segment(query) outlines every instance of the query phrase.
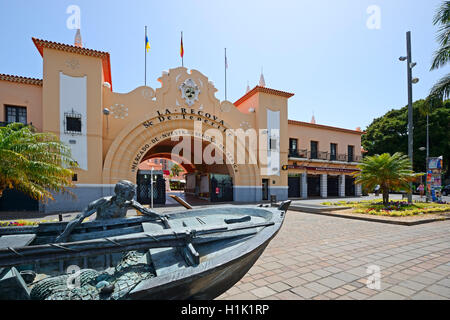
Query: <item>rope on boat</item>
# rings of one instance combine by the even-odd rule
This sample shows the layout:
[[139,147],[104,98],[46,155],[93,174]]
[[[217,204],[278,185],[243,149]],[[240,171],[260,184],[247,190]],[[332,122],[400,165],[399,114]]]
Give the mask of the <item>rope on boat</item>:
[[61,245],[54,243],[50,243],[49,246],[58,248],[68,251],[74,252],[78,252],[79,251],[71,248],[65,247]]
[[119,243],[112,239],[108,238],[103,238],[103,239],[112,243],[120,247],[123,247],[123,245]]
[[24,256],[24,255],[18,252],[13,248],[11,247],[7,247],[8,251],[9,250],[15,254],[19,256]]
[[201,224],[206,224],[206,222],[204,222],[201,218],[197,217],[196,218],[200,223]]
[[154,242],[158,242],[161,241],[157,239],[157,238],[150,234],[146,233],[145,234],[146,237],[150,237],[154,240],[156,241]]

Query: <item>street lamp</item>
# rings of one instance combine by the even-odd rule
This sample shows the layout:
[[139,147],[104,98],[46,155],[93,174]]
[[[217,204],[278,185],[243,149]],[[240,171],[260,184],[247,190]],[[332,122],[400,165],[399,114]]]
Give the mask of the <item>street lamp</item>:
[[[420,80],[417,78],[412,79],[412,69],[417,63],[410,61],[412,60],[411,55],[411,35],[410,31],[406,31],[406,39],[407,55],[399,57],[399,61],[407,61],[407,73],[408,95],[408,157],[413,165],[413,120],[412,97],[412,84],[417,82]],[[408,193],[408,203],[412,203],[412,182],[410,182],[410,189]]]

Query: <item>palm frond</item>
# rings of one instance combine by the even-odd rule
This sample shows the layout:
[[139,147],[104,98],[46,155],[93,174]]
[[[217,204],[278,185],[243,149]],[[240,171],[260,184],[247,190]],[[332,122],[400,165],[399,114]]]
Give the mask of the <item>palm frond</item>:
[[439,24],[445,24],[449,22],[450,22],[450,1],[444,1],[437,9],[435,14],[434,16],[433,23],[434,25]]
[[438,99],[442,101],[450,97],[450,73],[443,77],[431,88],[430,93],[429,95],[433,97],[433,99]]
[[69,167],[76,167],[75,162],[72,158],[70,148],[59,140],[56,135],[49,133],[36,133],[32,127],[14,123],[0,129],[0,195],[5,188],[15,188],[27,194],[36,199],[45,202],[49,199],[53,199],[52,192],[61,192],[73,194],[67,189],[74,186],[71,180],[73,172]]
[[434,53],[433,58],[432,64],[430,70],[438,69],[439,68],[445,65],[450,59],[450,45],[448,44],[442,46]]

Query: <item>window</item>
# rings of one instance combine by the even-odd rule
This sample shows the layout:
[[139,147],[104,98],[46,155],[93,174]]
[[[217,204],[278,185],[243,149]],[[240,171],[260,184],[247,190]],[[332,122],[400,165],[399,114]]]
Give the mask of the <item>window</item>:
[[78,181],[76,172],[74,175],[73,173],[72,180],[73,181],[75,182]]
[[293,138],[290,138],[289,141],[289,145],[291,150],[296,150],[298,145],[297,142],[298,144],[298,140]]
[[272,151],[276,151],[277,149],[277,139],[275,138],[270,138],[269,141],[269,149]]
[[82,123],[81,118],[81,114],[76,113],[72,111],[71,113],[65,113],[65,133],[76,134],[81,134],[81,129]]
[[5,105],[5,119],[7,123],[12,123],[16,122],[20,123],[27,124],[27,112],[26,107],[12,106],[7,105],[6,107]]
[[298,155],[298,140],[293,138],[290,138],[289,141],[289,155],[295,156]]
[[348,162],[353,162],[354,160],[354,146],[348,145]]
[[311,141],[311,149],[310,154],[311,152],[310,157],[312,159],[317,159],[318,155],[318,142],[316,141]]
[[337,158],[337,144],[333,143],[331,143],[330,146],[330,160],[336,160]]

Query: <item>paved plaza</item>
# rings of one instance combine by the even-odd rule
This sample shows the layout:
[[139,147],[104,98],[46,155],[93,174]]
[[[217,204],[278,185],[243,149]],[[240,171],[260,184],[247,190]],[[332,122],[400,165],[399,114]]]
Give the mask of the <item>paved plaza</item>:
[[[260,258],[243,279],[217,299],[314,299],[450,299],[450,221],[443,221],[414,226],[403,226],[331,217],[292,211],[288,211],[283,227]],[[379,266],[381,273],[380,290],[367,288],[369,276],[366,270],[370,265],[372,269]]]

